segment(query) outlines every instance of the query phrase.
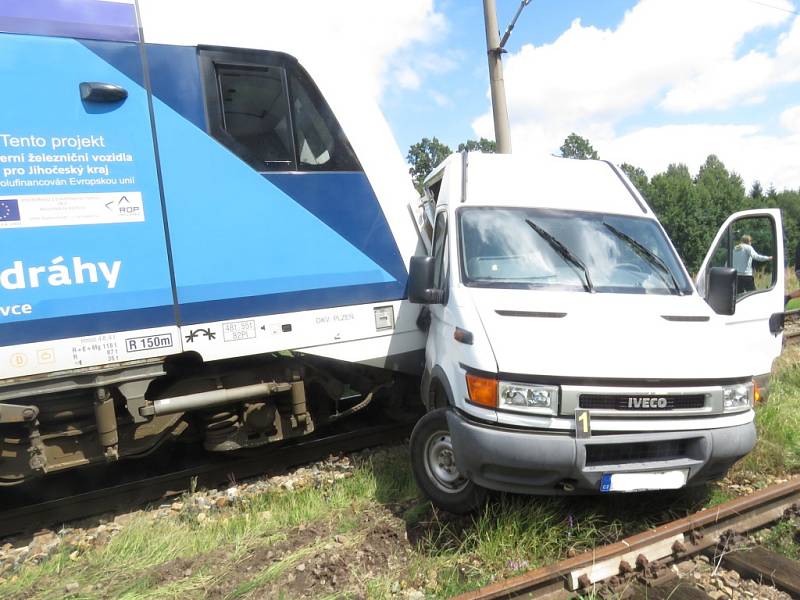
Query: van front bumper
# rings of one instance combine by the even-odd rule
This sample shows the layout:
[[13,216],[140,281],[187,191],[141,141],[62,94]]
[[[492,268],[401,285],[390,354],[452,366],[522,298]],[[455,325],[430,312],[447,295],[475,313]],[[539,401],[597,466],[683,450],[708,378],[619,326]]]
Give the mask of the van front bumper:
[[756,440],[755,422],[723,428],[688,431],[605,434],[578,440],[571,434],[507,428],[476,421],[454,410],[449,410],[447,416],[457,466],[461,473],[477,484],[488,489],[517,493],[551,495],[569,493],[598,493],[604,473],[651,472],[678,470],[688,470],[687,485],[696,485],[721,478],[736,461],[752,450]]

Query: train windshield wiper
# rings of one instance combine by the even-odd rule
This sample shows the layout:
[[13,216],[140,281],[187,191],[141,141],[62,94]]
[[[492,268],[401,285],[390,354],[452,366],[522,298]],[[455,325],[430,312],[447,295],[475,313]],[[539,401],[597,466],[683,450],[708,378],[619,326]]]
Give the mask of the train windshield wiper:
[[603,222],[603,225],[612,232],[615,236],[629,244],[637,253],[649,263],[657,268],[657,272],[672,293],[683,294],[672,272],[663,260],[639,242],[607,222]]
[[544,239],[562,258],[576,266],[583,271],[585,278],[584,289],[588,292],[594,292],[594,287],[588,269],[584,263],[576,256],[562,243],[548,232],[529,219],[525,219],[526,223]]

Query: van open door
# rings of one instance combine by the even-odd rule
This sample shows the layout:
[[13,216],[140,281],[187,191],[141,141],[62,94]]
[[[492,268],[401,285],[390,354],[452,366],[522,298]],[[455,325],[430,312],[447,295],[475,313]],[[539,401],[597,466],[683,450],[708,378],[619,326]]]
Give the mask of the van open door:
[[722,317],[728,326],[735,328],[734,338],[754,358],[753,375],[765,380],[771,369],[772,362],[781,353],[782,343],[785,280],[783,239],[780,209],[759,209],[737,212],[728,218],[718,232],[697,276],[697,286],[700,294],[708,299],[710,271],[715,267],[734,268],[736,273],[735,309],[733,314]]

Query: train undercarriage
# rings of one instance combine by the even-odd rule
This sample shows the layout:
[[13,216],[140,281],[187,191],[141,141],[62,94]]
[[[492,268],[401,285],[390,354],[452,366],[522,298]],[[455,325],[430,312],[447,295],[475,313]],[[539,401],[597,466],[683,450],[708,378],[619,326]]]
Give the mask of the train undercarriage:
[[319,428],[362,410],[377,399],[388,409],[400,410],[416,392],[416,382],[396,372],[303,355],[269,355],[204,364],[196,355],[184,355],[167,360],[54,375],[44,381],[11,381],[0,388],[0,486],[15,485],[51,473],[94,464],[144,457],[168,441],[194,442],[211,452],[231,452],[309,435]]

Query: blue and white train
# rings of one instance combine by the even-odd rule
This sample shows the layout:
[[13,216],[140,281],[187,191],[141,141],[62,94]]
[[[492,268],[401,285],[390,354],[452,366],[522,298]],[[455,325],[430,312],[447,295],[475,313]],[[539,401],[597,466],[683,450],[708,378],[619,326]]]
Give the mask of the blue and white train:
[[241,15],[218,15],[210,3],[196,2],[184,22],[174,22],[175,3],[144,0],[4,0],[0,8],[0,274],[0,485],[11,485],[42,474],[93,463],[144,454],[168,438],[188,432],[201,436],[209,450],[234,450],[307,434],[356,402],[420,369],[425,337],[415,325],[417,310],[405,303],[407,266],[420,241],[407,202],[416,198],[405,163],[378,108],[369,95],[359,93],[356,73],[305,70],[302,40],[275,48],[269,31],[298,25],[267,23]]

